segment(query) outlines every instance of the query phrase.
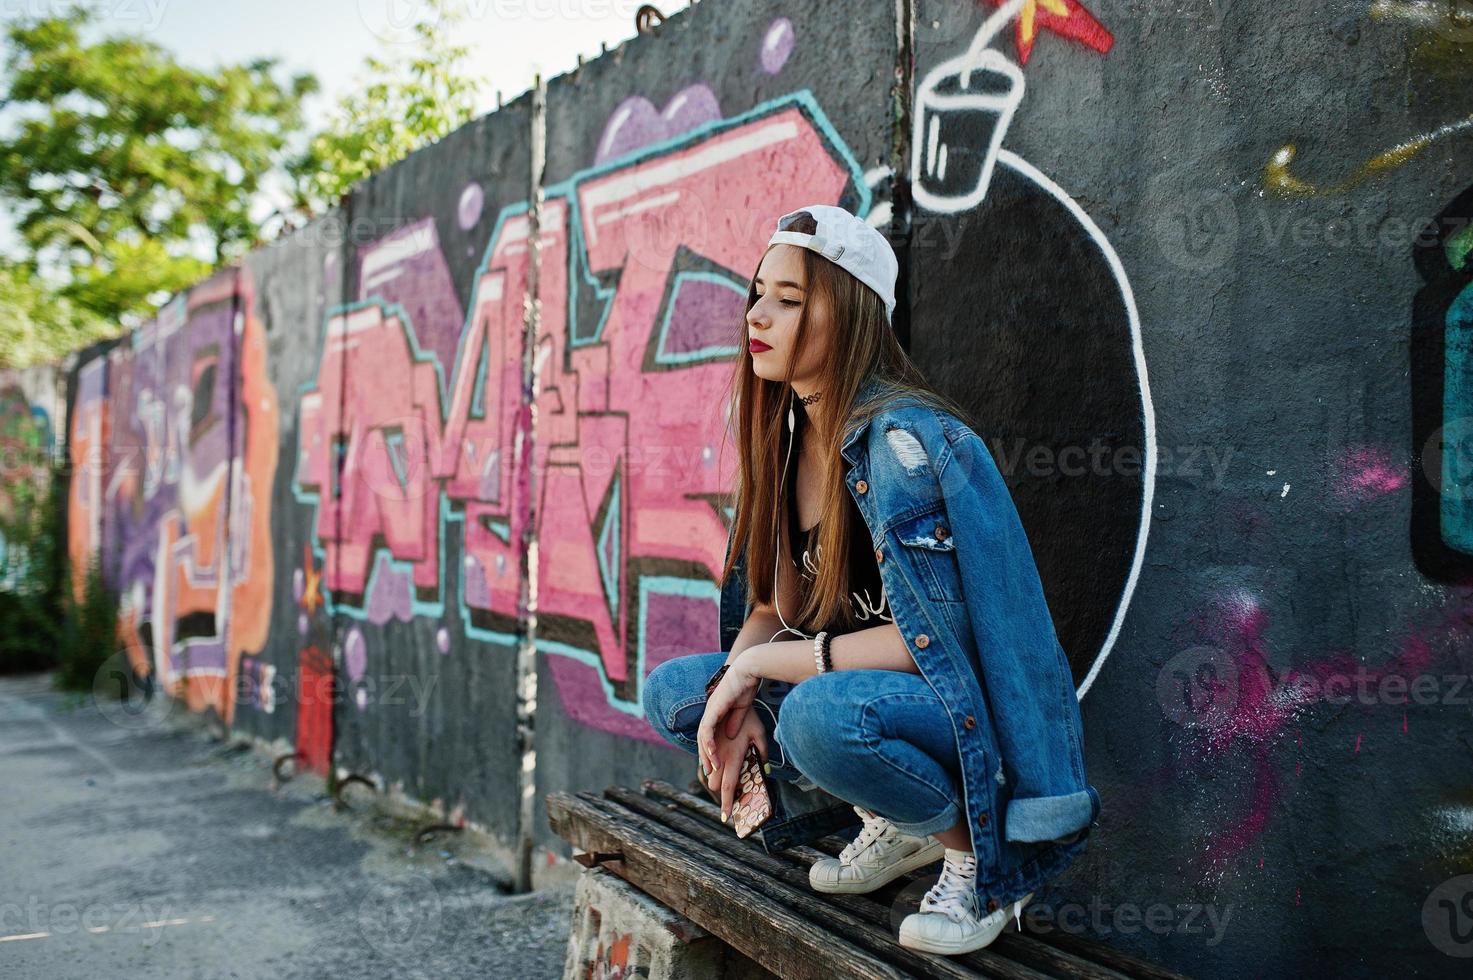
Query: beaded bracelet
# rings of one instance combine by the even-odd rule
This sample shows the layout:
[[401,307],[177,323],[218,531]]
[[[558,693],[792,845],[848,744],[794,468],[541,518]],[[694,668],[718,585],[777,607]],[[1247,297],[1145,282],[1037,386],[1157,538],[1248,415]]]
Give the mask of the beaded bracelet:
[[827,654],[827,639],[829,635],[827,631],[821,631],[814,636],[814,656],[817,673],[822,673],[832,669]]

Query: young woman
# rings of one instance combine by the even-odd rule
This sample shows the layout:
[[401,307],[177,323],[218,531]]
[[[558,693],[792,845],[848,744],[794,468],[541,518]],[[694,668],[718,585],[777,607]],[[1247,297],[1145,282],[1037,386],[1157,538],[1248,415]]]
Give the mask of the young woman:
[[[663,662],[644,681],[645,716],[668,741],[699,756],[702,776],[728,818],[748,744],[790,778],[796,773],[854,807],[864,827],[841,855],[812,864],[810,884],[823,892],[869,892],[915,868],[944,859],[940,878],[900,927],[900,944],[937,953],[962,953],[988,945],[1020,910],[1043,873],[1057,873],[1082,844],[1081,818],[1098,813],[1098,796],[1083,784],[1080,758],[1015,756],[1019,769],[1069,771],[1040,778],[1035,808],[1018,810],[1018,838],[989,831],[979,852],[971,824],[987,828],[989,804],[979,800],[1007,778],[993,743],[960,738],[989,716],[974,673],[976,635],[967,621],[963,583],[1001,582],[1007,604],[1028,603],[1031,627],[988,646],[1043,648],[1042,670],[1024,656],[997,660],[999,690],[1020,691],[1027,715],[1015,731],[1029,743],[1040,726],[1069,726],[1065,748],[1078,746],[1072,683],[1042,600],[1030,552],[1017,562],[1021,527],[993,467],[974,456],[966,468],[993,479],[987,498],[950,495],[926,466],[946,435],[960,454],[979,446],[960,406],[930,388],[893,336],[890,322],[898,263],[885,237],[836,206],[813,205],[782,216],[752,280],[745,319],[746,351],[737,361],[730,401],[740,456],[736,514],[722,582],[745,551],[751,611],[727,653],[695,654]],[[962,522],[989,523],[1001,507],[1005,550],[956,562],[964,541],[971,545]],[[885,412],[900,397],[942,421],[924,441]],[[886,430],[864,444],[893,450],[885,461],[864,455],[857,440],[859,426],[878,418]],[[1027,675],[1058,677],[1062,667],[1069,705],[1061,705],[1057,682],[1040,703]],[[947,515],[940,500],[985,500],[988,509]],[[855,494],[884,519],[888,535],[872,534]],[[974,563],[1011,564],[1008,574],[983,580]],[[993,879],[979,884],[977,854],[999,855],[986,869]],[[1006,904],[980,899],[981,886],[1006,893]],[[904,595],[888,595],[879,565],[888,559],[888,581]],[[1025,853],[1023,841],[1045,841],[1051,849]],[[933,649],[921,623],[950,649]],[[857,458],[867,479],[852,480],[851,465]],[[721,679],[707,699],[706,683],[719,670]]]

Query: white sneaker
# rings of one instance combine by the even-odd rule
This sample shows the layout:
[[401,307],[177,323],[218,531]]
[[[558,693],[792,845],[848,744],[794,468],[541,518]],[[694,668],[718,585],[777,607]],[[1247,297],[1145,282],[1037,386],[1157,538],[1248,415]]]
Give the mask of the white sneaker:
[[992,943],[1002,932],[1009,917],[1015,918],[1021,926],[1021,909],[1032,897],[1032,891],[989,914],[983,915],[978,903],[975,887],[975,855],[968,854],[963,861],[952,861],[952,855],[947,855],[940,878],[922,898],[918,912],[910,914],[900,923],[899,945],[918,950],[951,955],[974,951]]
[[825,857],[810,866],[810,884],[814,890],[826,893],[864,893],[872,891],[908,872],[925,866],[942,858],[945,850],[941,842],[928,835],[916,836],[903,833],[886,819],[858,805],[853,807],[864,821],[864,826],[856,838],[842,850],[837,858]]

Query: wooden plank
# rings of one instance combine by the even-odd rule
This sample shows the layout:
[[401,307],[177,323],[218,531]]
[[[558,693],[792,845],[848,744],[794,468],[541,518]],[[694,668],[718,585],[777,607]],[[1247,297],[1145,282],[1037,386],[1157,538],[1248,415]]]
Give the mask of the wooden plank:
[[1027,934],[1032,938],[1056,948],[1063,952],[1104,965],[1126,976],[1138,980],[1194,980],[1190,977],[1099,942],[1075,935],[1054,931],[1046,934]]
[[882,890],[863,894],[832,894],[813,891],[809,882],[808,866],[791,859],[792,849],[771,856],[761,847],[735,837],[730,829],[718,824],[713,826],[680,808],[669,809],[675,805],[669,801],[641,795],[622,787],[613,787],[605,793],[634,810],[638,810],[694,839],[696,846],[708,846],[727,854],[758,871],[788,884],[809,897],[889,929],[888,902],[877,899]]
[[1084,980],[1131,980],[1128,976],[1099,963],[1041,942],[1031,934],[1013,931],[1003,933],[987,948],[1034,967],[1047,974]]
[[[766,868],[753,867],[723,853],[724,849],[709,846],[697,839],[687,837],[678,830],[622,806],[618,800],[606,799],[605,803],[636,828],[652,835],[668,834],[671,845],[683,848],[711,870],[763,893],[766,901],[779,903],[807,917],[809,929],[831,933],[870,951],[884,960],[905,968],[909,975],[962,980],[977,977],[977,972],[958,965],[951,958],[908,949],[899,945],[888,931],[836,908],[824,899],[829,897],[809,890],[805,874],[800,885],[790,880],[795,869],[781,869],[775,875]],[[1047,980],[1033,970],[1024,973],[1005,972],[993,974],[1003,980]],[[746,844],[727,829],[727,834],[739,844]],[[659,808],[654,801],[642,800],[647,806]],[[612,786],[606,793],[617,793],[621,788]],[[764,852],[761,856],[778,864]],[[835,962],[835,968],[842,969],[842,962]],[[625,790],[638,801],[639,795]]]
[[[1124,980],[1137,975],[1134,964],[1128,972],[1112,969],[1109,963],[1091,955],[1090,947],[1099,946],[1080,939],[1083,948],[1063,948],[1036,934],[1007,931],[985,949],[953,958],[982,970],[995,969],[990,957],[997,956],[1051,974],[1085,980]],[[734,836],[714,815],[720,814],[717,807],[662,780],[646,779],[641,783],[649,797],[658,804],[670,803],[679,807],[679,812],[699,815],[698,824],[712,826],[715,835],[722,835],[741,848],[782,868],[783,863],[756,844],[750,845]],[[825,896],[857,916],[889,926],[888,906],[890,898],[923,873],[913,873],[904,876],[882,890],[867,894]],[[789,849],[781,853],[799,858],[805,868],[823,853],[815,848],[804,846]],[[744,853],[740,859],[764,869],[772,866]],[[1156,980],[1191,980],[1169,974]],[[612,787],[619,790],[621,801],[634,791]],[[802,883],[807,883],[806,871],[801,871]],[[825,838],[816,843],[826,843],[837,838]],[[881,896],[885,901],[877,901],[870,896]],[[835,851],[847,842],[839,841]],[[1126,957],[1137,964],[1141,961]],[[1116,952],[1105,946],[1106,952]]]
[[[734,875],[742,868],[754,877],[749,882],[828,928],[923,977],[978,977],[977,971],[958,965],[955,956],[943,956],[902,947],[891,929],[889,915],[875,913],[879,906],[852,895],[829,895],[811,890],[808,873],[757,848],[753,854],[745,842],[724,827],[725,841],[689,815],[665,811],[661,803],[623,787],[609,787],[604,795],[690,839],[693,851],[701,854],[701,847],[708,847],[735,864]],[[986,974],[1004,980],[1046,980],[1047,975],[1002,959]],[[746,853],[732,853],[735,844]]]
[[[725,829],[719,820],[719,807],[697,793],[682,790],[663,780],[647,778],[640,783],[645,795],[671,801],[684,809],[707,820],[713,825]],[[837,856],[850,841],[841,837],[830,835],[815,840],[806,845],[801,845],[785,849],[782,853],[800,858],[807,866],[822,856]],[[761,848],[760,843],[754,843],[754,847]]]
[[667,906],[676,910],[784,980],[833,980],[842,963],[839,975],[890,980],[905,977],[905,973],[850,942],[821,933],[811,923],[747,885],[709,871],[699,859],[616,818],[590,800],[563,792],[552,792],[545,799],[551,830],[584,851],[619,852],[623,858],[602,865]]
[[[734,856],[758,869],[779,878],[814,895],[809,889],[806,866],[768,854],[761,848],[736,838],[727,828],[688,815],[705,811],[700,798],[692,798],[690,804],[673,811],[664,808],[678,805],[681,792],[670,785],[651,780],[645,783],[655,795],[644,797],[625,787],[610,787],[605,794],[673,826],[707,846],[737,851]],[[1023,966],[1046,975],[1095,980],[1129,980],[1125,976],[1106,967],[1048,945],[1027,934],[1010,931],[999,936],[986,948],[950,958],[982,971],[1000,973],[1014,966]],[[823,899],[862,919],[892,930],[889,911],[894,897],[905,885],[893,883],[872,893],[844,895],[823,895]],[[901,884],[925,875],[915,873],[896,880]],[[807,865],[817,858],[818,851],[805,858]],[[781,853],[788,854],[810,848],[793,848]]]

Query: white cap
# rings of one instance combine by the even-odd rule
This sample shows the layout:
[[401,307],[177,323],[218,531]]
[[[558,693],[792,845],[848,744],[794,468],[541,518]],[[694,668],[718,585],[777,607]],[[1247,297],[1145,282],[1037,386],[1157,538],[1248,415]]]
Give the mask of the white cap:
[[[848,211],[833,205],[814,204],[785,214],[780,218],[768,244],[789,244],[812,249],[846,270],[877,293],[884,303],[887,321],[891,319],[895,303],[895,285],[898,273],[898,260],[891,245],[882,233]],[[816,223],[816,232],[812,234],[783,229],[794,219],[806,213]]]

